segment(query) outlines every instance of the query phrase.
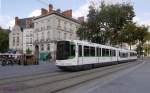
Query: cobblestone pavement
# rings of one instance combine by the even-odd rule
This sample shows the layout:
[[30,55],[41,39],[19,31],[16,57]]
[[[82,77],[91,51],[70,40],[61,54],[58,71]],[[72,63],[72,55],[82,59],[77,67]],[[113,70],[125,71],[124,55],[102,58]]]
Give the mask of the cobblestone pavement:
[[0,64],[0,79],[8,77],[18,76],[27,75],[35,74],[39,73],[50,72],[54,72],[58,70],[54,63],[48,63],[44,62],[42,63],[41,61],[39,65],[29,65],[25,66],[21,65],[16,65],[10,66],[12,65],[5,66],[1,66]]
[[[62,72],[58,69],[57,68],[54,63],[50,63],[46,64],[47,63],[41,63],[40,65],[22,66],[14,65],[16,66],[10,66],[0,67],[0,79],[4,81],[1,81],[1,89],[0,93],[10,93],[10,91],[6,91],[4,90],[8,88],[12,90],[14,89],[12,88],[16,89],[13,93],[34,93],[32,92],[41,93],[51,93],[50,91],[56,91],[54,93],[149,93],[150,89],[150,79],[149,81],[150,75],[150,59],[146,58],[148,59],[141,60],[137,60],[139,61],[133,63],[133,62],[125,64],[116,65],[109,67],[100,68],[91,70],[84,71],[71,73],[66,73]],[[7,77],[18,76],[22,76],[25,75],[30,75],[27,77],[15,78],[3,80],[3,78]],[[35,74],[38,73],[45,73],[43,74],[35,75],[35,76],[31,74]]]
[[[78,86],[75,87],[69,90],[64,91],[63,93],[150,93],[150,58],[146,59],[139,65],[130,69],[127,69],[118,73],[113,73],[113,74],[95,81],[89,82],[85,84]],[[73,92],[70,92],[71,91]]]
[[89,93],[150,93],[150,59],[148,60],[146,60],[143,64],[143,65],[132,71],[127,74],[124,75],[119,78],[114,80],[109,83],[104,85],[105,86],[98,87]]

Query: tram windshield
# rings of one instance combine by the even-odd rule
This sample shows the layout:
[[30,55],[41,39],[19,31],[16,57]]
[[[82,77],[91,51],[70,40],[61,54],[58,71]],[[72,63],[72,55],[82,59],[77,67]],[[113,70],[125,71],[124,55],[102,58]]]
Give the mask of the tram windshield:
[[58,41],[57,44],[57,50],[56,55],[56,59],[59,60],[71,59],[75,57],[75,44],[73,42],[65,41]]

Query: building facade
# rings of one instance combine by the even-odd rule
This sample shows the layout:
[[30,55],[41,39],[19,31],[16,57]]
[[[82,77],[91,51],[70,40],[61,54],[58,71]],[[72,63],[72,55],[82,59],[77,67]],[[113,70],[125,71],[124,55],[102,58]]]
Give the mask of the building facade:
[[35,29],[31,28],[27,28],[23,30],[23,53],[28,54],[29,53],[33,54],[33,30]]
[[45,55],[50,53],[51,57],[55,60],[56,50],[56,41],[61,40],[72,40],[77,39],[76,31],[80,25],[79,21],[75,19],[72,18],[72,10],[69,10],[62,12],[60,10],[54,11],[52,5],[49,5],[49,11],[45,10],[46,9],[41,10],[42,14],[41,16],[35,18],[34,21],[34,47],[39,47],[37,48],[39,49],[34,51],[39,51],[40,54],[39,54],[41,58],[45,53]]
[[9,35],[9,49],[11,49],[15,50],[20,53],[22,53],[23,45],[23,33],[18,25],[15,25],[12,30],[12,31]]
[[[29,18],[19,19],[17,16],[15,19],[15,23],[14,27],[13,27],[11,32],[9,34],[9,49],[11,49],[15,50],[20,53],[26,53],[26,47],[27,49],[29,45],[30,47],[28,48],[33,49],[32,47],[33,47],[32,43],[33,37],[33,29],[34,25],[32,21],[33,18]],[[27,42],[27,39],[29,39],[29,42]],[[30,41],[31,37],[32,39],[30,43]],[[25,37],[28,36],[29,33],[29,37]],[[31,35],[32,33],[32,37]]]
[[79,17],[79,20],[72,18],[72,10],[63,11],[59,10],[61,9],[53,10],[53,5],[49,4],[49,9],[47,10],[43,8],[41,10],[41,15],[37,17],[28,18],[20,19],[17,16],[15,19],[15,25],[13,28],[12,32],[10,33],[9,40],[9,45],[10,49],[14,49],[21,52],[22,53],[27,53],[28,49],[29,50],[33,51],[30,53],[35,54],[36,59],[37,58],[43,59],[48,55],[50,55],[53,60],[55,60],[56,50],[56,42],[60,40],[73,40],[78,39],[76,33],[76,32],[80,25],[80,22],[83,21],[84,18],[83,17]]

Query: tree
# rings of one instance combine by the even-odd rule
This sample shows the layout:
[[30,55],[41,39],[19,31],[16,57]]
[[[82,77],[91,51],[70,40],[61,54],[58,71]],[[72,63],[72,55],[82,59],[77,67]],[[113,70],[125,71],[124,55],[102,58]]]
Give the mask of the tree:
[[136,23],[130,22],[127,23],[129,24],[125,24],[121,32],[120,38],[120,42],[128,43],[128,44],[130,47],[131,50],[131,46],[137,43],[138,36],[137,35],[138,33]]
[[146,42],[147,38],[148,31],[148,27],[147,27],[143,25],[144,26],[141,26],[137,27],[137,32],[136,36],[137,34],[137,39],[139,43],[137,49],[137,51],[139,55],[143,55],[143,51],[144,43]]
[[150,54],[150,44],[144,44],[143,47],[144,51],[144,55],[147,56],[149,56]]
[[137,34],[139,42],[140,43],[143,45],[146,41],[147,39],[148,29],[149,28],[143,25],[138,27],[137,28]]
[[146,36],[145,37],[146,40],[149,41],[150,41],[150,32],[147,32]]
[[[78,36],[83,39],[88,39],[90,41],[103,44],[108,43],[110,40],[110,43],[117,44],[119,43],[119,34],[123,26],[129,22],[127,21],[131,21],[134,16],[133,6],[132,5],[123,3],[124,4],[118,4],[106,5],[103,1],[100,6],[97,8],[91,5],[89,8],[89,14],[87,16],[87,21],[83,23],[77,32]],[[84,33],[84,38],[82,37],[83,35]]]
[[27,55],[28,54],[31,54],[32,52],[33,51],[28,48],[26,50]]
[[9,33],[0,27],[0,52],[3,52],[1,53],[8,51],[9,47]]

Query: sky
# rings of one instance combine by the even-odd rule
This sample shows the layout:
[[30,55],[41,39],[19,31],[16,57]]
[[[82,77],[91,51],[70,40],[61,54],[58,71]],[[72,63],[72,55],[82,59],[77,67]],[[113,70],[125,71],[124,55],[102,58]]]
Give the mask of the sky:
[[[102,0],[0,0],[0,26],[3,26],[1,27],[6,28],[13,27],[14,23],[14,19],[17,15],[20,18],[25,18],[29,17],[36,16],[40,15],[40,9],[43,8],[48,8],[48,4],[50,3],[53,4],[54,9],[60,9],[63,11],[68,9],[72,9],[73,11],[73,17],[76,18],[82,16],[86,16],[88,12],[88,8],[89,4],[90,1],[96,1],[94,2],[102,1]],[[150,0],[104,0],[106,3],[110,3],[127,2],[131,2],[131,4],[133,4],[136,16],[134,17],[134,21],[138,23],[140,25],[145,25],[150,26]]]

